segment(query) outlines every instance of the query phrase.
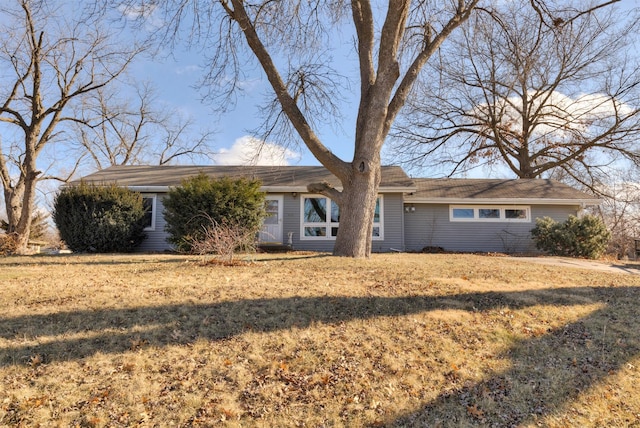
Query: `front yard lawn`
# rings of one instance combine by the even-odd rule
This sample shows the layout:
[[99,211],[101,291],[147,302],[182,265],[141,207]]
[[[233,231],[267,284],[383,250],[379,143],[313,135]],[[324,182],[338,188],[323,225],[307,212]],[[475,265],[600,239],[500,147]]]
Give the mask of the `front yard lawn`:
[[624,427],[640,423],[640,275],[615,274],[531,263],[499,257],[440,254],[378,254],[367,260],[336,258],[320,254],[254,255],[250,263],[230,267],[205,262],[200,258],[164,255],[41,256],[0,258],[0,426],[265,426],[353,427],[366,426],[475,426]]

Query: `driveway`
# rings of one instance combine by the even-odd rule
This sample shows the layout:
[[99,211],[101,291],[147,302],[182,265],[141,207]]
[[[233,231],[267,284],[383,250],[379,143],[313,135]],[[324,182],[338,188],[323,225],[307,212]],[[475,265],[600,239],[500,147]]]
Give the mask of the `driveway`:
[[640,262],[633,261],[612,263],[608,262],[561,257],[511,257],[515,260],[524,261],[535,263],[574,268],[590,269],[612,273],[624,273],[636,275],[640,275]]

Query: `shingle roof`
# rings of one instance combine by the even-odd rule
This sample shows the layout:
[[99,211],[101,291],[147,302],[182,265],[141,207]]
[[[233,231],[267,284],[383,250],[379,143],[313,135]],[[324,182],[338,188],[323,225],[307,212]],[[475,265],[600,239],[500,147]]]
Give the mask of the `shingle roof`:
[[593,196],[575,189],[565,184],[553,180],[545,179],[450,179],[443,178],[438,179],[415,178],[414,182],[418,190],[405,197],[405,202],[422,202],[442,200],[450,202],[456,200],[498,201],[533,201],[537,200],[552,201],[560,201],[582,203],[598,203],[598,199]]
[[[342,187],[338,179],[325,168],[321,166],[174,166],[113,166],[81,178],[84,182],[103,183],[115,183],[122,186],[133,187],[164,187],[179,186],[184,179],[203,173],[211,177],[218,178],[223,177],[238,178],[243,177],[261,179],[264,189],[273,191],[279,187],[286,191],[305,191],[308,184],[326,181],[335,187]],[[382,166],[382,175],[381,190],[394,191],[414,191],[415,187],[413,182],[399,166]]]
[[[399,192],[408,193],[403,200],[408,203],[484,203],[488,202],[518,203],[553,202],[567,204],[596,204],[600,202],[593,196],[556,181],[544,179],[485,179],[409,178],[399,166],[383,166],[380,192]],[[225,177],[236,178],[243,177],[261,179],[265,191],[278,192],[305,192],[308,184],[326,181],[335,187],[340,188],[342,184],[323,166],[143,166],[113,166],[83,177],[82,181],[102,184],[112,183],[145,191],[157,191],[181,184],[182,180],[203,173],[215,178]]]

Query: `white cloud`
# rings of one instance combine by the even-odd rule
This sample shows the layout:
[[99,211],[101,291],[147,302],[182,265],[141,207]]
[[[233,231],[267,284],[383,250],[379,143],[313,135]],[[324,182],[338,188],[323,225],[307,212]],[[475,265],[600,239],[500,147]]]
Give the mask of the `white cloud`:
[[262,82],[260,78],[255,78],[253,79],[240,80],[235,84],[241,89],[247,91],[251,91],[260,86]]
[[147,18],[151,16],[156,7],[152,5],[147,6],[141,5],[119,5],[118,9],[127,19],[134,20],[141,18]]
[[301,158],[300,154],[279,145],[272,143],[265,142],[250,136],[245,136],[236,140],[230,148],[223,148],[216,154],[212,156],[215,163],[219,165],[269,165],[284,166],[289,165],[291,161],[297,161]]
[[[530,111],[537,111],[535,135],[542,136],[553,135],[557,138],[571,138],[577,132],[586,133],[618,114],[626,115],[632,112],[631,107],[621,102],[603,94],[582,94],[574,98],[565,95],[557,91],[547,94],[530,90],[529,93],[537,98],[529,107]],[[509,126],[516,132],[522,129],[522,100],[518,97],[510,97],[503,101],[504,112],[503,125]],[[477,111],[487,113],[487,104],[482,104],[476,107]],[[540,104],[540,100],[544,100],[544,105]]]
[[147,29],[154,29],[161,28],[164,24],[164,20],[158,16],[156,5],[121,5],[117,8],[124,16],[126,18],[133,21],[138,20],[142,20],[146,23]]
[[261,78],[255,78],[243,79],[228,77],[222,77],[216,84],[221,87],[226,87],[231,86],[249,92],[259,88],[262,83]]
[[179,75],[189,74],[197,72],[199,72],[201,68],[197,65],[188,65],[184,66],[178,67],[175,70],[176,74]]

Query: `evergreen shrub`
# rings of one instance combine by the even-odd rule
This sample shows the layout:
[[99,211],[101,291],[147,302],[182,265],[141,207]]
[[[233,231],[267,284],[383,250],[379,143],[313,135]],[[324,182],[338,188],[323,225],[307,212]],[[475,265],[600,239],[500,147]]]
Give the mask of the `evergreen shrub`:
[[[255,236],[261,227],[265,214],[265,193],[260,191],[261,181],[242,178],[237,179],[227,178],[213,179],[204,174],[200,174],[183,181],[179,187],[172,188],[164,200],[164,216],[166,223],[166,230],[169,235],[168,241],[172,243],[178,251],[187,252],[201,252],[203,247],[201,243],[210,238],[211,228],[219,226],[242,228],[242,233],[237,236]],[[246,245],[246,242],[238,242],[238,245]]]
[[559,223],[548,217],[536,219],[536,226],[531,232],[537,248],[553,255],[590,258],[595,259],[601,256],[606,251],[611,234],[602,220],[598,216],[586,215],[581,217],[571,216],[563,223]]
[[143,204],[142,196],[138,193],[116,185],[96,185],[84,183],[63,188],[55,197],[54,204],[53,218],[61,239],[73,252],[93,252],[97,253],[118,252],[131,252],[145,237],[144,229],[145,225],[145,208]]

